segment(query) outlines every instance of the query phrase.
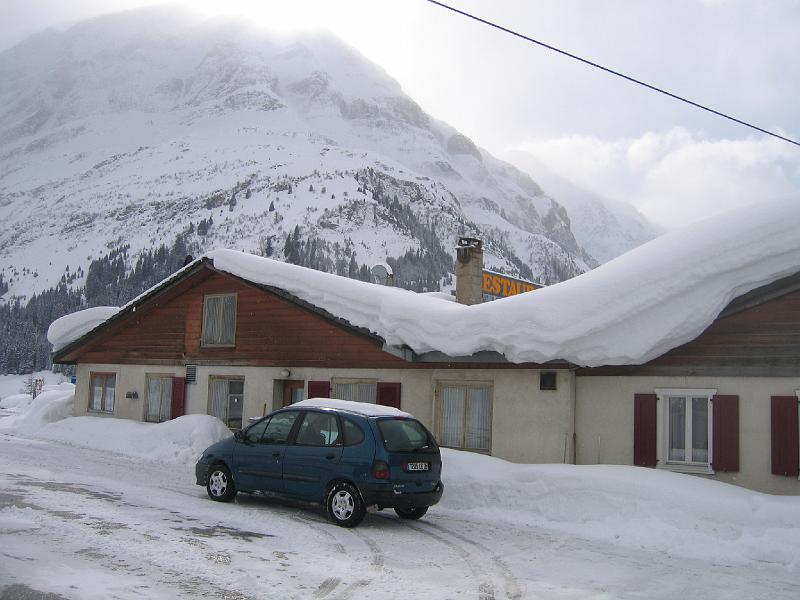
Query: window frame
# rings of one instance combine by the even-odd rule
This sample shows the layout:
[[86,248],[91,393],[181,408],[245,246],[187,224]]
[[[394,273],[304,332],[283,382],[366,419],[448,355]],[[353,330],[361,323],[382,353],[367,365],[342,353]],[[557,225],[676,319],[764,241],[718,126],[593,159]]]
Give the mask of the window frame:
[[[800,404],[800,389],[796,389],[794,393],[794,394]],[[800,454],[800,436],[798,436],[798,451]],[[798,411],[798,418],[800,421],[800,408]],[[800,475],[798,475],[798,481],[800,481]]]
[[[114,414],[116,406],[117,372],[90,372],[88,394],[87,412],[98,414]],[[92,407],[93,392],[95,388],[94,381],[96,377],[103,377],[104,381],[101,394],[100,409],[96,409]],[[114,377],[114,393],[111,401],[112,405],[110,410],[105,407],[106,401],[107,377]]]
[[[172,413],[172,388],[175,375],[171,373],[146,373],[145,388],[145,400],[143,404],[144,416],[143,418],[144,422],[151,422],[159,423],[174,419],[173,418]],[[148,421],[148,411],[150,388],[150,383],[151,379],[170,379],[170,405],[169,418],[164,421],[161,420],[161,406],[159,406],[159,421]]]
[[[229,293],[207,294],[203,297],[201,332],[201,347],[206,348],[234,348],[236,345],[236,334],[238,310],[238,292]],[[207,323],[207,309],[208,305],[207,300],[211,298],[226,298],[233,297],[233,310],[232,341],[229,343],[215,343],[206,341]],[[220,319],[224,322],[221,314]]]
[[[437,381],[436,388],[436,403],[435,418],[436,432],[435,437],[438,444],[443,447],[491,455],[493,443],[493,438],[492,434],[493,426],[494,400],[494,381]],[[489,414],[488,449],[466,447],[468,425],[469,404],[467,393],[468,388],[489,389]],[[464,405],[462,442],[461,446],[442,445],[443,406],[442,395],[442,388],[457,387],[464,389]]]
[[[352,400],[356,402],[362,402],[370,404],[378,404],[378,379],[370,378],[332,378],[330,382],[331,389],[330,396],[333,398],[340,398],[340,396],[337,392],[337,385],[347,385],[370,384],[375,386],[375,396],[374,401],[368,402],[358,399]],[[358,387],[355,388],[358,392]]]
[[[208,393],[206,414],[220,418],[212,413],[213,394],[212,389],[214,382],[219,381],[226,381],[226,392],[225,419],[220,419],[230,430],[242,430],[246,428],[245,421],[244,412],[246,397],[245,376],[231,375],[209,375],[208,380]],[[230,399],[232,394],[230,392],[230,381],[242,382],[242,411],[241,424],[238,428],[230,426]]]
[[[717,388],[658,388],[653,391],[657,397],[656,413],[657,417],[657,460],[656,464],[658,468],[684,473],[699,474],[714,474],[713,465],[713,412],[714,408],[713,398],[717,393]],[[708,452],[707,461],[694,461],[690,460],[678,461],[669,459],[669,428],[670,424],[669,415],[669,401],[670,397],[681,397],[685,399],[684,433],[685,449],[691,445],[691,399],[696,398],[706,398],[707,404],[707,426]]]

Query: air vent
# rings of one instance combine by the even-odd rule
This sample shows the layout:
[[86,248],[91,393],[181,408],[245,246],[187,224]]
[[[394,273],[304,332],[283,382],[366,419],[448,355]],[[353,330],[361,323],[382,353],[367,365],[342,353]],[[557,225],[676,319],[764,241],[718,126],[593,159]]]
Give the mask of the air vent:
[[186,383],[196,383],[197,373],[197,366],[192,364],[186,364],[186,372],[185,379]]
[[544,372],[540,374],[540,390],[557,390],[557,380],[555,372]]

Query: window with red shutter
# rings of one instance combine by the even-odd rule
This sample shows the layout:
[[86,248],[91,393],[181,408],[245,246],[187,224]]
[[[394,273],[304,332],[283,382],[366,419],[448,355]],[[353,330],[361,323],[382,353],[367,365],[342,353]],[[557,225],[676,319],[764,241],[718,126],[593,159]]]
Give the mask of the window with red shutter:
[[798,399],[794,396],[772,396],[771,401],[771,470],[772,474],[784,476],[800,476],[800,459],[798,447]]
[[400,409],[401,394],[401,383],[383,382],[377,382],[377,404],[394,407],[395,408]]
[[656,448],[657,398],[656,394],[635,394],[634,399],[634,464],[638,466],[655,467],[657,459]]
[[712,397],[713,407],[713,416],[712,439],[713,443],[712,468],[716,471],[726,471],[735,472],[739,471],[739,397],[735,395],[716,395]]

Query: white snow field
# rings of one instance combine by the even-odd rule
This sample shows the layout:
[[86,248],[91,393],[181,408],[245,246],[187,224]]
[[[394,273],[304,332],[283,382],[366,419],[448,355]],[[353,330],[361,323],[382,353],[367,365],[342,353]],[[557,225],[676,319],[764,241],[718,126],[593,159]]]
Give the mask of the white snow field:
[[771,496],[700,478],[640,468],[615,466],[517,465],[487,456],[443,450],[445,491],[443,501],[418,522],[400,521],[390,510],[369,515],[357,529],[345,530],[329,522],[320,506],[242,493],[232,505],[212,502],[194,481],[193,462],[205,446],[230,434],[218,420],[198,414],[158,425],[92,417],[61,418],[73,399],[70,385],[50,386],[28,409],[0,419],[0,597],[48,592],[48,598],[92,599],[191,598],[261,599],[352,598],[497,599],[513,598],[796,599],[800,588],[800,498]]

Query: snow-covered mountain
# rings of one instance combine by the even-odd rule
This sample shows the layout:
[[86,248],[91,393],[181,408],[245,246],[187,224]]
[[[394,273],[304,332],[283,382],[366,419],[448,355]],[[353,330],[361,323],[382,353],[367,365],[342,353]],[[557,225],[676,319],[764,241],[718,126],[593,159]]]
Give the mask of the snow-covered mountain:
[[522,151],[512,151],[502,154],[504,158],[534,178],[541,186],[546,193],[558,199],[559,203],[566,208],[570,219],[571,229],[578,243],[595,258],[602,263],[612,259],[664,233],[662,229],[651,222],[629,203],[609,198],[586,189],[560,176],[549,169],[529,153]]
[[0,54],[0,273],[16,295],[24,295],[56,283],[65,274],[121,245],[130,245],[130,253],[171,241],[180,233],[192,236],[202,248],[228,247],[283,256],[287,235],[298,230],[309,248],[313,239],[320,265],[339,270],[350,261],[371,264],[414,251],[418,257],[450,255],[457,235],[477,235],[485,240],[487,266],[552,282],[571,277],[598,264],[575,240],[565,208],[546,194],[528,175],[488,154],[448,125],[427,115],[384,71],[329,34],[272,34],[238,19],[202,19],[178,9],[158,7],[92,19],[63,32],[45,31]]

